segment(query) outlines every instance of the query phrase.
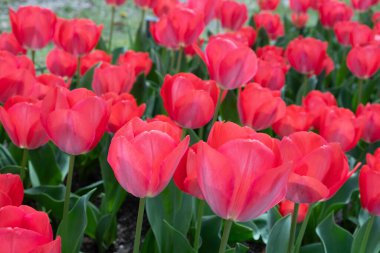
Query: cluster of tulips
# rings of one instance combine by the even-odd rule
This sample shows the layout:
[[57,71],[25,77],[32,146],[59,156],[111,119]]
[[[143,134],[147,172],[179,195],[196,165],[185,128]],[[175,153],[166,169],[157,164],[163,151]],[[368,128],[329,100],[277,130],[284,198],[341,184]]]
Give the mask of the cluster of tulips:
[[[102,37],[103,26],[88,19],[66,19],[59,17],[51,10],[36,6],[25,6],[8,12],[12,31],[0,33],[0,121],[6,134],[1,134],[0,203],[0,253],[79,253],[84,234],[97,241],[99,252],[104,252],[115,239],[116,215],[125,198],[126,192],[140,199],[133,248],[133,253],[146,252],[176,253],[189,252],[248,252],[245,241],[259,240],[266,245],[267,253],[336,252],[344,250],[354,253],[378,253],[380,245],[377,239],[380,221],[380,149],[376,150],[380,140],[380,73],[380,13],[370,11],[380,2],[376,0],[352,0],[351,5],[337,0],[290,0],[291,15],[283,17],[276,12],[279,0],[258,0],[259,10],[250,21],[247,5],[234,0],[167,0],[133,1],[141,10],[141,21],[128,51],[112,47],[115,14],[126,0],[105,0],[111,7],[111,23],[107,42]],[[74,192],[72,185],[77,180],[73,169],[87,163],[90,170],[101,169],[101,183],[88,185]],[[352,231],[336,224],[332,217],[342,209],[347,220],[349,216],[354,227]],[[253,239],[251,229],[260,230],[255,221],[267,218],[264,231]],[[320,16],[317,27],[307,27],[308,17],[314,10]],[[151,228],[141,240],[143,220],[145,209]],[[36,61],[42,48],[49,46],[45,65]],[[103,199],[100,208],[90,202],[91,195],[99,195]],[[24,192],[32,202],[33,208],[23,204]],[[216,216],[220,217],[214,230],[208,230]],[[146,26],[145,14],[156,16]],[[334,197],[339,190],[340,199],[335,202]]]

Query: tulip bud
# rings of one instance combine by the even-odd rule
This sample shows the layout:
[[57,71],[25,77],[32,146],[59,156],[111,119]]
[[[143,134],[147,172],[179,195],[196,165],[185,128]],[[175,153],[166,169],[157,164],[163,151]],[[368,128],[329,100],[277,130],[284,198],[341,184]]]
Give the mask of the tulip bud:
[[54,74],[60,76],[65,77],[69,77],[69,78],[73,77],[76,71],[77,67],[77,61],[76,57],[58,48],[55,48],[49,52],[46,59],[46,65],[49,71]]
[[231,0],[222,0],[219,4],[218,8],[217,9],[217,17],[220,21],[223,28],[233,30],[237,30],[241,28],[247,20],[248,18],[248,11],[246,5],[243,3],[239,3],[235,1]]

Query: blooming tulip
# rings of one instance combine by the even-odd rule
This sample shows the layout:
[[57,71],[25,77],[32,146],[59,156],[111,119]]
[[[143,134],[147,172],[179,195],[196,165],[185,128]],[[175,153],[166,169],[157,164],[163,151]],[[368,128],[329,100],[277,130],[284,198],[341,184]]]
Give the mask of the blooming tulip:
[[357,10],[362,11],[366,11],[373,6],[376,5],[377,1],[378,0],[351,0],[351,4],[354,9]]
[[365,45],[367,46],[356,47],[352,48],[348,54],[346,62],[348,69],[357,77],[361,79],[367,79],[374,75],[378,71],[380,67],[380,48],[375,45]]
[[290,0],[290,9],[295,12],[298,13],[306,13],[307,11],[311,6],[311,0]]
[[77,68],[77,58],[72,55],[58,48],[55,48],[49,52],[46,58],[46,65],[49,71],[54,74],[60,76],[65,77],[69,77],[69,78],[73,77]]
[[275,40],[279,37],[282,37],[284,34],[284,26],[281,20],[281,18],[279,14],[268,12],[261,12],[253,16],[256,27],[258,30],[261,28],[265,30],[271,40]]
[[[285,200],[279,203],[279,209],[278,209],[281,215],[284,216],[291,214],[294,212],[294,208],[295,204],[294,202],[287,200]],[[300,204],[299,206],[297,220],[298,223],[302,222],[305,218],[308,211],[309,204]]]
[[282,65],[281,67],[281,63],[270,61],[259,60],[258,63],[258,70],[253,80],[258,83],[262,86],[268,88],[272,90],[281,90],[285,83],[285,75],[284,70]]
[[258,3],[258,4],[260,8],[260,10],[276,10],[276,9],[278,6],[280,1],[278,0],[259,0]]
[[23,200],[24,194],[24,189],[23,184],[20,178],[20,176],[12,174],[0,174],[0,208],[1,208],[8,205],[17,206],[21,205]]
[[306,131],[311,127],[313,119],[310,115],[303,107],[295,105],[291,105],[286,108],[286,111],[285,116],[280,119],[273,124],[272,127],[275,133],[280,136],[286,136],[291,134],[295,132],[304,131]]
[[282,118],[285,114],[286,106],[285,102],[281,99],[279,91],[272,91],[266,88],[261,87],[259,84],[254,83],[250,83],[245,86],[244,90],[241,91],[238,100],[238,108],[241,121],[243,124],[251,127],[256,130],[261,130],[265,129],[269,127],[275,122]]
[[216,9],[220,0],[188,0],[187,3],[187,7],[199,13],[203,13],[204,20],[204,24],[207,25],[216,15]]
[[95,69],[94,74],[92,85],[93,89],[96,94],[100,96],[102,94],[109,92],[114,92],[120,94],[125,92],[129,92],[131,90],[135,80],[134,70],[129,66],[117,66],[111,65],[107,63],[103,63],[101,66]]
[[319,10],[320,20],[323,26],[329,28],[333,28],[336,23],[342,21],[350,21],[353,15],[353,10],[347,5],[343,2],[332,0],[333,1],[328,1],[321,5],[320,4]]
[[327,92],[323,93],[317,90],[314,90],[310,92],[302,99],[302,105],[309,114],[313,120],[313,123],[312,123],[315,128],[319,128],[319,124],[320,118],[323,113],[325,108],[331,106],[336,106],[337,104],[336,100],[334,96],[334,95],[329,92]]
[[126,1],[127,0],[106,0],[106,3],[110,5],[116,6],[120,6],[124,4]]
[[360,198],[363,209],[364,208],[373,215],[380,216],[380,192],[378,187],[376,187],[380,181],[380,149],[377,149],[374,155],[368,154],[366,155],[367,164],[362,167],[360,173],[359,178],[359,182]]
[[380,104],[370,104],[364,105],[360,104],[357,109],[356,114],[358,118],[363,124],[363,129],[361,138],[367,142],[370,143],[376,142],[380,140]]
[[19,43],[13,33],[8,33],[4,32],[0,34],[0,50],[4,50],[9,52],[15,55],[20,54],[25,54],[26,52],[26,51]]
[[123,93],[119,95],[113,92],[104,94],[103,97],[107,102],[111,104],[110,115],[107,130],[110,132],[114,133],[126,124],[130,120],[135,117],[141,117],[145,111],[146,105],[144,104],[138,106],[134,97],[127,93]]
[[35,50],[40,49],[44,47],[52,40],[54,33],[57,20],[56,15],[52,11],[48,9],[35,6],[27,6],[23,7],[20,7],[16,12],[9,8],[9,15],[11,23],[13,33],[21,45],[30,49]]
[[219,4],[217,11],[217,16],[218,18],[221,22],[222,27],[228,29],[233,30],[237,30],[241,28],[247,20],[248,18],[248,11],[246,5],[243,3],[239,3],[235,1],[231,0],[222,0]]
[[291,20],[294,26],[300,29],[301,28],[305,27],[309,17],[308,17],[307,13],[292,13],[291,16]]
[[38,211],[28,206],[6,206],[1,208],[0,209],[0,252],[9,253],[17,253],[21,252],[36,253],[61,253],[61,240],[59,236],[53,241],[53,234],[50,222],[49,217],[46,213]]
[[220,87],[227,90],[234,89],[243,85],[251,80],[257,72],[257,58],[255,53],[248,47],[228,39],[222,38],[217,38],[209,42],[204,53],[197,47],[197,53],[201,56],[207,67],[211,79],[215,80]]
[[336,38],[340,44],[344,45],[345,46],[350,46],[351,44],[351,34],[356,28],[359,23],[355,21],[344,21],[340,22],[337,22],[334,26],[334,31]]
[[164,106],[171,118],[184,128],[194,128],[194,129],[202,127],[210,121],[214,114],[215,109],[220,91],[218,89],[214,81],[204,81],[190,73],[180,73],[173,76],[167,75],[165,78],[161,91],[161,96],[163,100]]
[[294,161],[294,166],[288,182],[288,190],[285,198],[296,203],[312,203],[326,200],[332,197],[355,171],[358,167],[350,171],[346,156],[338,143],[329,143],[316,133],[310,132],[298,132],[283,138],[280,144],[280,149],[283,160]]
[[108,155],[108,161],[114,172],[116,178],[122,187],[128,192],[135,196],[140,198],[157,196],[168,184],[188,146],[190,137],[186,137],[182,142],[170,124],[162,121],[145,122],[138,118],[134,118],[116,133],[111,143]]
[[177,49],[195,43],[202,32],[204,28],[203,16],[196,12],[191,9],[179,6],[174,9],[167,15],[161,17],[157,23],[152,23],[151,27],[151,32],[153,37],[157,43],[167,47]]
[[145,52],[136,52],[132,50],[128,50],[127,52],[119,56],[117,63],[120,65],[129,64],[134,69],[135,75],[136,77],[142,73],[146,76],[148,75],[151,69],[153,63],[149,56],[149,53]]
[[153,6],[153,10],[154,14],[158,17],[160,17],[164,16],[168,14],[179,4],[178,0],[155,0]]
[[82,56],[90,53],[95,47],[99,41],[103,26],[101,25],[97,26],[92,20],[86,19],[59,19],[57,23],[54,39],[56,45],[63,49],[65,51],[77,57],[81,57]]
[[371,28],[364,24],[357,24],[355,28],[355,29],[352,30],[350,34],[350,43],[352,47],[359,46],[361,46],[369,44],[372,40],[372,33],[373,33]]
[[81,58],[80,67],[80,74],[83,75],[90,69],[95,65],[99,63],[111,63],[111,56],[105,52],[101,50],[95,50],[90,53],[91,54],[86,55]]
[[170,125],[168,126],[166,131],[170,131],[171,132],[170,135],[176,136],[179,138],[181,138],[183,132],[181,128],[172,120],[167,116],[165,115],[156,115],[156,116],[152,118],[148,118],[146,121],[149,123],[158,121],[159,122],[164,122],[168,124]]
[[265,134],[260,134],[246,128],[240,127],[233,123],[228,123],[216,122],[212,129],[207,143],[201,141],[198,148],[198,155],[199,163],[197,173],[199,186],[206,201],[214,212],[219,216],[227,220],[242,221],[248,221],[264,213],[282,200],[286,193],[286,187],[291,167],[289,163],[283,163],[278,150],[278,141]]
[[156,0],[134,0],[134,2],[136,5],[141,7],[142,8],[153,8],[155,4],[158,1]]
[[106,102],[102,99],[98,97],[92,92],[83,88],[70,91],[62,87],[58,87],[50,90],[43,100],[42,107],[42,113],[41,118],[42,124],[52,141],[58,148],[67,153],[73,155],[78,155],[88,152],[94,148],[100,140],[106,130],[109,114],[107,108]]

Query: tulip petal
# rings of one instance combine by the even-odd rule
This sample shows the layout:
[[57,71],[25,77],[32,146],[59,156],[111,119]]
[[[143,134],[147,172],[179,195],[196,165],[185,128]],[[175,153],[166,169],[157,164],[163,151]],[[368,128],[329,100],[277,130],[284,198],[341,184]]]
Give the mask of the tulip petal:
[[322,183],[318,180],[311,177],[306,176],[302,176],[292,173],[289,179],[288,186],[288,191],[286,195],[287,199],[297,203],[313,203],[324,199],[328,197],[329,193],[329,189]]

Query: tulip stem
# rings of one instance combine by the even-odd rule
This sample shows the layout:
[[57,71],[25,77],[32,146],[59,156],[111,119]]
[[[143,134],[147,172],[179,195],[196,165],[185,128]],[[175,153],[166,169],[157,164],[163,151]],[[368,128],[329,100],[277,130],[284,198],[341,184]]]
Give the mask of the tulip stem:
[[223,90],[220,90],[218,97],[218,98],[214,114],[211,124],[211,128],[213,126],[216,121],[218,117],[218,115],[220,108],[222,102]]
[[24,181],[24,180],[26,176],[27,167],[28,163],[28,149],[23,149],[22,159],[21,162],[20,167],[21,165],[20,176],[22,181]]
[[223,233],[219,250],[219,253],[224,253],[227,245],[230,232],[233,222],[232,220],[225,220],[224,229],[223,228]]
[[133,253],[139,253],[140,242],[141,238],[141,233],[143,221],[146,198],[140,198],[139,204],[138,215],[137,219],[135,235],[134,244]]
[[294,210],[291,219],[290,237],[289,240],[287,253],[291,253],[293,252],[295,236],[296,232],[297,220],[298,217],[299,203],[295,203],[294,208]]
[[202,225],[202,219],[204,208],[204,201],[200,200],[197,200],[198,204],[196,216],[196,227],[194,241],[194,249],[197,253],[198,252],[199,246],[200,237]]
[[358,101],[356,105],[356,108],[362,101],[362,93],[363,83],[363,79],[359,79],[358,84]]
[[111,12],[111,20],[110,29],[109,40],[108,51],[111,52],[112,46],[112,41],[114,26],[115,12],[116,10],[115,5],[112,5]]
[[367,221],[367,226],[365,231],[359,253],[366,253],[367,246],[370,234],[375,220],[375,216],[373,215],[371,215],[371,216],[368,222]]
[[313,206],[311,205],[310,204],[308,211],[300,229],[299,233],[296,240],[294,253],[298,253],[300,249],[304,235],[305,231],[306,231],[307,225],[311,215]]
[[74,155],[70,155],[69,162],[69,169],[67,178],[66,183],[66,188],[65,195],[63,213],[62,220],[64,223],[64,227],[66,231],[67,228],[67,219],[69,210],[70,202],[71,189],[73,176],[74,164],[75,160],[75,156]]
[[175,74],[180,72],[181,68],[181,64],[183,55],[183,49],[181,46],[178,51],[178,56],[177,61],[176,72]]
[[82,57],[78,56],[77,63],[77,82],[76,87],[80,87],[81,74],[80,72],[81,58]]
[[31,50],[31,58],[34,65],[35,65],[35,63],[36,51],[35,50]]

